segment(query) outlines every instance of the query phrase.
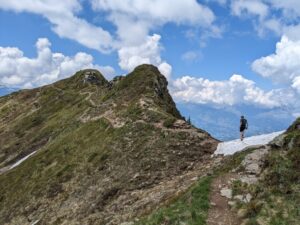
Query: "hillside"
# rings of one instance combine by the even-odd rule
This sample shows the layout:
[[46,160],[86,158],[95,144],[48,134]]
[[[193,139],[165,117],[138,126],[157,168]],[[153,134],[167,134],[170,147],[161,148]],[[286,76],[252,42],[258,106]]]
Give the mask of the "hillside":
[[[141,65],[125,77],[117,77],[109,83],[98,71],[92,70],[80,71],[70,78],[36,89],[20,91],[0,98],[0,224],[119,224],[147,214],[184,192],[210,167],[210,157],[219,143],[206,132],[195,128],[184,121],[169,94],[165,77],[161,75],[156,67],[149,65]],[[12,165],[30,155],[23,163],[15,167]]]
[[[268,146],[267,150],[259,161],[259,167],[257,171],[258,181],[252,185],[244,186],[240,186],[239,183],[235,183],[234,191],[237,193],[249,193],[252,197],[250,202],[236,206],[239,210],[238,213],[248,224],[295,225],[299,224],[300,218],[300,135],[300,117],[287,129],[287,131],[273,140]],[[245,163],[241,166],[249,169],[249,166]],[[247,155],[245,162],[248,160]]]
[[[186,224],[209,225],[298,225],[300,220],[299,208],[300,202],[300,169],[299,165],[300,161],[300,119],[297,119],[284,133],[278,136],[268,144],[262,145],[249,146],[243,150],[231,155],[234,151],[230,151],[226,153],[226,157],[214,156],[213,161],[219,162],[210,167],[210,172],[203,176],[185,193],[177,198],[169,204],[154,211],[133,224],[138,225]],[[233,141],[230,146],[236,150],[235,142]],[[224,143],[227,151],[229,146]],[[262,135],[263,139],[268,135]],[[218,152],[223,154],[226,152]]]

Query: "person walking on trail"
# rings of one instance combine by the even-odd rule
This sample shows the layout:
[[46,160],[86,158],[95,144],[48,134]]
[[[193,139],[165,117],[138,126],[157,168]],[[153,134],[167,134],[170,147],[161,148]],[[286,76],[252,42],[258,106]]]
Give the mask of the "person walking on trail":
[[241,116],[240,123],[240,138],[242,142],[244,138],[245,129],[248,129],[248,123],[246,119],[245,120],[244,116]]

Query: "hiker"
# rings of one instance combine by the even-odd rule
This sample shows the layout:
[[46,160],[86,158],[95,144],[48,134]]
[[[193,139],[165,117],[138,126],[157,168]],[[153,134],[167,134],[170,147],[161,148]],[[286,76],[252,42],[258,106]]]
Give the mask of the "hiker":
[[241,116],[240,123],[240,138],[242,142],[244,138],[244,135],[245,129],[248,129],[248,123],[246,119],[245,120],[244,116]]

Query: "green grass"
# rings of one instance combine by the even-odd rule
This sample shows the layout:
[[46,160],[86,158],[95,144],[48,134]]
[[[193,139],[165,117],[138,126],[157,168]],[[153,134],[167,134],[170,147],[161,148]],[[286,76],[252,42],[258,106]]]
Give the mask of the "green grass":
[[139,106],[138,104],[134,103],[132,104],[130,104],[126,109],[122,116],[126,118],[129,118],[135,121],[136,120],[141,119],[141,118],[143,111]]
[[[292,128],[295,126],[293,124],[287,133],[284,141],[285,143],[283,148],[279,149],[272,149],[267,156],[264,165],[264,171],[259,182],[256,184],[245,186],[238,183],[233,183],[233,189],[235,193],[250,193],[253,198],[249,203],[240,204],[239,206],[247,210],[247,218],[255,224],[258,224],[255,221],[261,220],[266,222],[266,224],[275,225],[298,225],[300,220],[300,159],[300,131]],[[293,145],[289,144],[293,141]]]
[[178,225],[184,224],[195,225],[205,225],[209,208],[209,202],[210,186],[212,181],[212,177],[206,177],[199,180],[195,186],[191,188],[188,192],[181,196],[173,202],[168,206],[160,209],[156,211],[147,217],[139,221],[134,225],[157,225],[161,224]]
[[244,151],[238,152],[225,158],[224,157],[223,163],[220,167],[216,169],[216,174],[222,175],[223,174],[229,172],[234,169],[239,169],[237,170],[242,171],[244,168],[240,165],[241,163],[247,155],[253,152],[256,148],[250,148]]
[[172,118],[168,118],[163,122],[163,126],[167,128],[171,128],[176,120],[175,118],[171,117]]
[[[160,224],[177,225],[185,224],[190,225],[202,225],[206,224],[206,221],[210,204],[209,203],[209,199],[211,188],[211,183],[217,176],[221,176],[226,173],[235,168],[238,167],[246,155],[252,152],[255,149],[249,149],[246,151],[237,153],[227,158],[222,166],[214,170],[213,176],[207,176],[202,178],[192,187],[188,191],[177,198],[170,202],[165,206],[152,212],[150,215],[146,216],[134,224],[137,225],[158,225]],[[236,184],[237,186],[236,191],[240,191],[241,184]],[[186,138],[181,136],[176,135],[177,138]]]
[[[35,211],[36,215],[41,215],[45,221],[52,216],[51,212],[43,214],[43,209],[60,210],[63,202],[77,201],[82,198],[80,213],[81,218],[90,215],[97,216],[101,214],[101,199],[107,190],[117,190],[124,193],[145,188],[152,187],[165,179],[185,172],[186,165],[204,156],[198,144],[201,140],[190,136],[189,132],[176,132],[166,131],[157,127],[153,123],[181,117],[166,89],[156,93],[160,86],[166,86],[166,79],[159,75],[154,67],[141,66],[110,89],[105,86],[99,86],[83,84],[81,71],[71,78],[37,89],[21,91],[9,97],[0,98],[0,107],[8,103],[0,112],[5,118],[1,122],[0,127],[4,129],[0,133],[0,167],[4,166],[12,163],[38,149],[37,153],[12,170],[0,175],[0,224],[10,223],[15,218],[22,220]],[[190,221],[200,221],[204,220],[208,200],[199,201],[207,197],[208,181],[203,181],[200,186],[194,187],[194,191],[190,191],[185,200],[182,196],[182,205],[190,204]],[[84,114],[94,118],[109,109],[113,120],[114,116],[126,124],[120,128],[113,128],[111,122],[103,118],[84,123],[78,119]],[[141,107],[138,100],[142,97],[149,100],[150,107],[146,110]],[[87,96],[85,92],[93,93],[91,97],[98,106],[92,106],[89,101],[84,100]],[[137,173],[142,175],[137,179],[132,179]],[[92,187],[94,192],[86,193]],[[185,166],[179,169],[178,164]],[[104,84],[108,83],[103,79]]]

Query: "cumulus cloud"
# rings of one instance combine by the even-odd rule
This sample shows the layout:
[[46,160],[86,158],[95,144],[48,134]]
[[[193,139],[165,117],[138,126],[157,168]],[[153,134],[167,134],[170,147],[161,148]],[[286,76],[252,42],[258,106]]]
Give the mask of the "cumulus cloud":
[[268,14],[269,10],[269,7],[261,1],[259,0],[233,0],[231,4],[231,10],[233,14],[234,15],[238,16],[242,16],[246,14],[254,15],[259,16],[259,17],[261,20],[265,18]]
[[131,44],[136,43],[140,44],[153,28],[157,28],[157,26],[161,26],[167,23],[175,23],[179,25],[190,25],[198,27],[203,27],[210,29],[215,19],[214,13],[207,7],[199,3],[195,0],[187,0],[183,1],[179,0],[166,0],[162,1],[158,0],[121,0],[123,1],[115,0],[92,0],[93,9],[95,10],[107,12],[109,14],[108,19],[116,25],[119,38],[122,40],[122,43]]
[[292,83],[292,87],[296,90],[297,90],[297,91],[300,95],[300,76],[298,76],[294,78]]
[[240,17],[244,17],[246,15],[251,18],[251,16],[258,18],[258,20],[254,19],[253,23],[259,35],[260,36],[264,36],[270,31],[274,32],[277,35],[282,36],[284,35],[295,40],[299,40],[300,34],[299,18],[300,16],[300,1],[296,0],[235,0],[231,0],[231,13],[236,16]]
[[[0,9],[18,12],[27,12],[37,14],[46,18],[52,25],[52,30],[58,35],[63,38],[68,38],[74,40],[87,47],[105,53],[112,51],[117,51],[119,55],[119,64],[121,68],[130,71],[135,66],[141,63],[153,63],[163,70],[166,76],[170,75],[172,69],[170,65],[163,61],[160,56],[160,48],[154,45],[159,45],[156,35],[152,35],[151,32],[164,25],[170,23],[174,23],[178,25],[192,26],[194,28],[203,30],[203,35],[206,39],[212,37],[219,37],[221,32],[219,28],[214,25],[215,17],[214,13],[206,6],[200,3],[196,0],[188,0],[184,1],[178,0],[121,0],[90,0],[93,10],[99,13],[116,28],[115,32],[109,32],[100,26],[96,26],[79,17],[82,7],[82,0],[67,0],[63,1],[53,0],[25,0],[21,1],[15,0],[0,0]],[[151,39],[156,39],[152,42],[153,47],[149,46]]]
[[202,78],[198,78],[187,76],[177,79],[172,83],[172,94],[177,101],[187,102],[201,104],[224,105],[228,105],[232,106],[238,104],[253,104],[262,107],[270,108],[279,107],[281,104],[275,96],[274,91],[266,92],[256,86],[255,82],[247,79],[240,75],[234,75],[231,76],[229,80],[221,81],[213,81],[206,79]]
[[294,40],[284,35],[276,46],[276,52],[268,56],[255,60],[252,64],[252,69],[261,76],[272,80],[277,83],[281,83],[281,88],[266,91],[258,87],[254,81],[246,79],[241,75],[233,75],[227,80],[220,81],[186,76],[177,79],[172,82],[171,90],[172,94],[177,101],[200,104],[205,104],[217,106],[231,106],[245,104],[271,109],[279,108],[285,111],[290,115],[296,115],[300,110],[300,104],[298,100],[300,96],[300,40]]
[[41,15],[50,21],[52,25],[52,30],[61,37],[70,39],[74,40],[83,45],[89,48],[98,50],[102,52],[107,52],[114,48],[115,43],[111,34],[100,27],[95,26],[82,19],[78,18],[76,15],[81,9],[81,5],[79,0],[66,0],[62,1],[58,0],[12,0],[8,1],[4,0],[0,0],[0,9],[11,10],[17,12],[27,12],[36,14]]
[[172,70],[172,66],[167,63],[161,59],[160,55],[161,47],[159,41],[160,43],[161,36],[157,34],[153,34],[155,35],[149,36],[147,37],[146,42],[138,46],[122,47],[118,52],[120,60],[119,65],[122,69],[129,71],[131,71],[137,66],[141,64],[152,64],[158,66],[158,67],[163,75],[164,74],[168,79],[170,77]]
[[[94,9],[109,11],[113,13],[131,15],[132,17],[139,18],[145,20],[151,20],[160,23],[175,22],[179,24],[189,24],[206,26],[211,24],[214,19],[214,15],[212,11],[207,7],[202,5],[195,0],[188,0],[184,1],[176,0],[166,0],[162,1],[158,0],[125,0],[121,1],[117,0],[92,0],[92,2]],[[188,9],[189,13],[181,13],[186,11]]]
[[161,73],[169,80],[171,80],[172,70],[172,66],[169,64],[165,62],[162,62],[162,63],[158,65],[158,68]]
[[80,69],[91,68],[99,69],[106,77],[110,78],[114,73],[114,69],[107,66],[103,67],[98,65],[93,64],[93,57],[87,53],[80,52],[73,56],[66,56],[60,53],[53,53],[50,48],[51,44],[47,38],[41,38],[36,42],[37,54],[37,58],[29,58],[23,55],[25,54],[20,49],[11,47],[0,47],[0,84],[11,87],[29,88],[44,85],[70,76]]
[[264,77],[269,78],[278,83],[292,84],[296,82],[293,87],[297,86],[298,81],[297,77],[300,76],[300,40],[296,41],[290,40],[287,36],[283,36],[281,40],[276,45],[276,52],[268,56],[255,60],[252,65],[252,69],[257,73]]
[[276,9],[280,9],[283,11],[284,17],[289,19],[293,19],[297,18],[300,14],[300,2],[297,0],[263,0],[268,3],[273,7]]
[[125,0],[121,1],[117,0],[92,0],[92,5],[94,10],[108,13],[108,18],[116,27],[120,45],[118,52],[120,61],[119,64],[122,69],[132,70],[134,66],[144,63],[151,63],[158,66],[165,76],[169,77],[172,70],[171,66],[162,60],[160,56],[160,46],[159,41],[161,37],[157,34],[151,35],[148,33],[168,23],[173,23],[180,25],[192,26],[195,30],[201,27],[203,38],[220,37],[221,30],[213,24],[215,20],[215,14],[207,7],[195,0],[188,0],[184,1],[178,0],[166,0],[162,1],[158,0]]

